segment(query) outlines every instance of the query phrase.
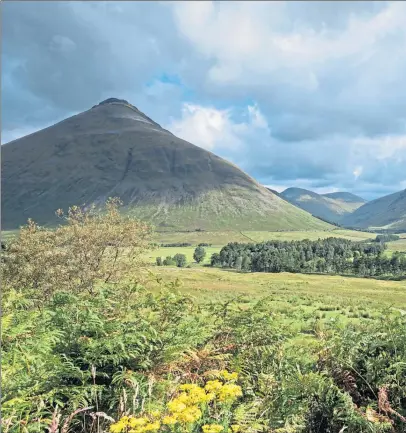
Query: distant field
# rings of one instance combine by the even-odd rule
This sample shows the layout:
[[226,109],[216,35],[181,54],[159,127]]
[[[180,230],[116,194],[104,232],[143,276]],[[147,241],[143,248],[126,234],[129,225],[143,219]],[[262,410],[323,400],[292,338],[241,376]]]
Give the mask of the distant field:
[[153,238],[160,243],[183,242],[187,242],[196,245],[201,242],[211,243],[214,246],[223,246],[230,242],[258,242],[275,239],[282,240],[298,240],[305,239],[316,240],[320,238],[335,237],[339,237],[355,241],[360,241],[376,237],[373,233],[360,232],[356,231],[336,229],[338,230],[320,231],[220,231],[216,232],[204,231],[200,232],[196,231],[188,232],[156,232]]
[[235,231],[209,232],[185,232],[163,233],[155,233],[154,240],[160,243],[164,243],[185,242],[190,243],[194,246],[188,247],[162,247],[148,253],[148,258],[151,263],[155,263],[156,257],[160,257],[172,256],[178,253],[185,254],[189,263],[193,261],[193,253],[196,245],[202,242],[212,244],[212,247],[205,247],[207,255],[204,263],[209,263],[211,255],[215,252],[219,252],[222,247],[230,242],[240,242],[244,243],[251,242],[260,242],[268,240],[284,240],[288,241],[305,239],[314,240],[330,237],[338,237],[355,241],[360,241],[376,237],[374,234],[347,230],[333,230],[331,231],[288,231],[284,232],[252,231],[239,232]]
[[406,234],[401,234],[401,239],[397,241],[387,243],[388,249],[388,251],[392,253],[393,252],[399,251],[400,252],[406,252]]
[[[147,253],[148,261],[152,263],[156,263],[155,262],[156,257],[160,257],[164,258],[168,256],[173,256],[178,253],[185,254],[188,262],[189,263],[193,262],[193,254],[196,247],[161,247],[157,249]],[[211,255],[215,252],[219,252],[222,247],[204,247],[206,252],[206,256],[203,264],[210,263],[210,259]]]
[[372,318],[381,314],[384,309],[397,310],[406,310],[406,291],[404,282],[384,281],[362,278],[352,278],[337,276],[293,274],[287,273],[274,274],[258,273],[240,273],[220,269],[200,267],[190,268],[179,268],[153,267],[152,272],[162,277],[167,281],[180,281],[179,290],[195,297],[201,301],[218,301],[240,296],[240,302],[251,302],[268,295],[275,311],[285,311],[293,309],[301,313],[308,313],[312,317],[322,317],[327,318],[339,315],[348,319],[360,317]]

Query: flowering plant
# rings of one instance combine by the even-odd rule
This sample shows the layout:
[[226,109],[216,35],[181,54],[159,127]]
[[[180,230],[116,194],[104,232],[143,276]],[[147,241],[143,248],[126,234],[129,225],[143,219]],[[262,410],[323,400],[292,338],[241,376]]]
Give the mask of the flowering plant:
[[237,433],[240,429],[239,424],[232,424],[233,413],[232,408],[237,399],[242,396],[242,388],[235,383],[238,379],[238,373],[224,370],[219,372],[210,372],[211,375],[218,376],[213,380],[209,380],[202,384],[189,383],[180,385],[177,390],[176,396],[167,403],[165,410],[145,413],[140,416],[124,416],[110,426],[110,433],[137,433],[160,432],[171,432],[178,433],[182,432],[223,433]]

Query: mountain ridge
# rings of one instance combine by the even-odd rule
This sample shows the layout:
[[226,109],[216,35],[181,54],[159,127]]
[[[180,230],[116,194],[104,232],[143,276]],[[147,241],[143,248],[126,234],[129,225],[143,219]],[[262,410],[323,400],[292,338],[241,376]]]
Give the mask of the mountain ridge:
[[401,191],[384,196],[368,202],[343,219],[343,224],[349,227],[375,229],[402,230],[406,230],[406,189]]
[[313,215],[336,224],[339,224],[345,216],[364,204],[365,200],[351,193],[344,192],[340,192],[323,194],[319,194],[313,191],[301,188],[291,187],[283,191],[280,196],[292,204],[300,208],[309,212]]

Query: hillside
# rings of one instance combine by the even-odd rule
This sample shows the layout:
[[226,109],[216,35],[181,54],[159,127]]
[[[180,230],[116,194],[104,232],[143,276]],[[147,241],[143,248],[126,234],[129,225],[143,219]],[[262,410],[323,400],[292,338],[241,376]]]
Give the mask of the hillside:
[[365,204],[350,215],[343,219],[343,224],[349,227],[375,229],[377,228],[395,230],[406,230],[406,188],[405,190],[385,196],[369,202]]
[[286,202],[262,186],[234,165],[215,155],[173,135],[126,101],[111,98],[84,112],[35,133],[6,144],[2,148],[2,219],[3,229],[12,229],[32,218],[42,224],[52,224],[55,220],[54,213],[57,208],[65,209],[74,204],[100,203],[109,197],[117,196],[122,199],[128,214],[151,221],[160,229],[170,230],[203,229],[276,230],[325,229],[331,227]]
[[281,197],[298,207],[322,219],[336,223],[340,223],[344,216],[352,212],[356,209],[364,204],[365,200],[351,193],[343,192],[330,193],[322,195],[305,189],[297,188],[288,188],[280,194]]

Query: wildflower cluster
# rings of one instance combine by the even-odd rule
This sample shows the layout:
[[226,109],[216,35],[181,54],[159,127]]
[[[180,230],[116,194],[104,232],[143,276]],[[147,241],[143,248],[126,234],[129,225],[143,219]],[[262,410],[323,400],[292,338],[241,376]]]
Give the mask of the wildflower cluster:
[[179,386],[177,396],[167,403],[167,409],[166,413],[162,413],[158,412],[140,417],[131,417],[125,416],[115,423],[110,426],[110,433],[144,433],[170,430],[178,426],[181,430],[186,429],[189,431],[192,426],[199,427],[199,433],[236,433],[240,430],[238,425],[232,425],[226,428],[225,425],[204,423],[211,420],[210,412],[216,405],[211,408],[210,402],[218,402],[217,411],[224,405],[228,406],[242,395],[241,387],[231,382],[238,379],[238,373],[229,373],[225,369],[216,375],[224,380],[222,381],[217,379],[207,381],[203,387],[196,384],[184,384]]
[[156,415],[161,415],[159,413],[155,414],[151,414],[146,416],[138,417],[128,416],[124,416],[118,421],[110,426],[110,433],[120,433],[124,432],[133,433],[150,433],[156,432],[160,429],[161,425],[160,421],[153,416]]

